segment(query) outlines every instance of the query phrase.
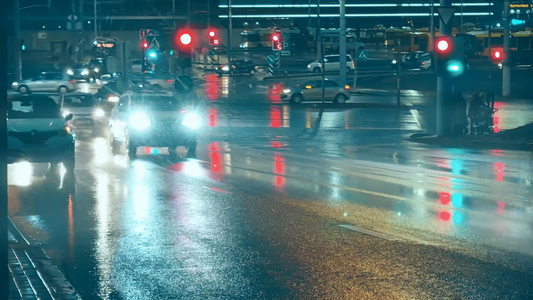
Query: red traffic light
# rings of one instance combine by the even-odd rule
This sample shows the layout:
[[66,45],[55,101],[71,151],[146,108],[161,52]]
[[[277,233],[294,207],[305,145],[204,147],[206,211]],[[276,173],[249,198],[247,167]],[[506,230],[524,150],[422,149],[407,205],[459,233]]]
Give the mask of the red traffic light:
[[279,50],[283,50],[283,47],[281,43],[277,43],[276,48]]
[[214,39],[213,42],[214,45],[218,45],[219,44],[219,40],[218,39]]
[[210,37],[215,37],[216,34],[214,30],[210,30],[208,34]]
[[452,52],[453,45],[450,37],[440,37],[436,39],[435,44],[435,50],[438,56],[446,56]]
[[279,41],[279,36],[276,34],[275,33],[272,37],[272,41],[276,42]]
[[192,41],[192,36],[188,33],[184,33],[179,36],[179,42],[183,45],[189,45]]
[[503,61],[505,57],[503,48],[492,48],[491,51],[491,57],[492,61],[497,62],[501,62]]
[[149,48],[149,44],[145,39],[142,44],[143,49],[148,49]]

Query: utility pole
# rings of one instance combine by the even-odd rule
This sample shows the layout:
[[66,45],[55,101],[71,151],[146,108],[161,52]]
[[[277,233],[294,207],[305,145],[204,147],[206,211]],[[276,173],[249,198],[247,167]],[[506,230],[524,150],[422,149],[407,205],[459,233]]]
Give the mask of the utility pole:
[[69,20],[71,27],[71,55],[70,59],[73,61],[77,61],[77,54],[76,47],[77,43],[76,24],[77,20],[76,15],[76,3],[75,5],[76,0],[71,0],[71,15],[69,19],[71,20]]
[[[451,79],[441,75],[437,79],[437,125],[437,136],[445,136],[453,133],[453,109],[454,107],[452,91],[452,84]],[[451,23],[449,21],[447,26],[442,19],[442,17],[440,18],[439,31],[441,36],[451,36],[452,32]],[[452,0],[440,0],[440,7],[452,7]]]
[[97,0],[94,0],[94,40],[96,41],[98,31],[97,20]]
[[20,26],[20,0],[14,0],[14,46],[13,44],[14,50],[14,80],[18,81],[22,79],[22,71],[21,52],[21,48],[20,41],[21,43]]
[[[347,65],[346,56],[346,27],[345,4],[345,0],[339,0],[340,8],[340,34],[339,38],[340,56],[340,80],[342,85],[346,84],[347,68],[346,70]],[[356,54],[354,59],[357,59],[357,54]]]
[[227,53],[228,61],[229,63],[231,60],[231,47],[232,29],[232,7],[231,0],[228,0],[228,19],[229,23],[228,36],[228,49]]
[[84,0],[79,0],[79,20],[80,24],[79,39],[78,45],[79,47],[79,59],[83,61],[85,46],[84,46],[85,41],[84,26],[85,26],[84,21],[85,23],[84,14]]
[[505,0],[504,5],[504,14],[503,18],[504,26],[504,38],[503,42],[504,50],[503,73],[502,88],[502,96],[506,97],[510,96],[511,92],[511,77],[510,62],[509,55],[510,57],[509,44],[510,42],[509,37],[510,33],[509,14],[509,0]]
[[315,33],[316,44],[317,54],[317,59],[318,61],[322,61],[323,59],[322,55],[322,51],[320,31],[321,24],[320,15],[320,0],[317,0],[317,25]]
[[[9,299],[9,284],[12,280],[8,266],[8,196],[7,163],[7,122],[6,118],[1,118],[0,121],[0,299]],[[7,110],[7,80],[4,79],[0,84],[0,115],[6,116]],[[0,74],[8,74],[8,67],[7,54],[9,50],[5,42],[0,53]],[[0,36],[6,37],[8,34],[7,30],[8,26],[7,14],[6,10],[0,10]],[[18,11],[19,7],[19,1],[15,0],[14,10]]]
[[174,30],[176,28],[175,13],[175,0],[172,0],[172,8],[173,22],[173,26]]
[[430,9],[430,29],[431,41],[431,45],[433,45],[435,36],[435,32],[434,17],[434,0],[431,0]]

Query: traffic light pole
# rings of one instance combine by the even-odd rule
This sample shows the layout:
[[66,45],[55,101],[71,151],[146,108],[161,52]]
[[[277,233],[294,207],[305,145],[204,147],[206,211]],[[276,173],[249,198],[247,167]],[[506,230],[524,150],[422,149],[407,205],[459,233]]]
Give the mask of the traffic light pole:
[[[445,136],[453,134],[453,110],[454,106],[452,94],[452,80],[446,76],[441,73],[437,79],[437,105],[436,136]],[[441,36],[451,36],[452,29],[449,21],[447,26],[440,17],[439,31]],[[440,7],[452,7],[452,1],[450,0],[440,0]]]
[[504,41],[503,39],[504,52],[502,84],[502,96],[506,97],[510,96],[511,92],[511,81],[510,58],[509,45],[510,41],[509,38],[510,33],[509,14],[509,0],[505,0],[504,5],[504,15],[502,19],[504,23]]

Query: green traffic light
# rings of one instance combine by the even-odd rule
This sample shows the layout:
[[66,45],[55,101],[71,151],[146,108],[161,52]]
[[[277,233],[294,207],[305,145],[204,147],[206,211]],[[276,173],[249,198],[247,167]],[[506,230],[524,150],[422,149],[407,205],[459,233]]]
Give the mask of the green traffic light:
[[448,62],[447,66],[447,70],[449,74],[453,76],[457,76],[461,75],[464,71],[464,66],[462,62],[457,60],[452,60]]

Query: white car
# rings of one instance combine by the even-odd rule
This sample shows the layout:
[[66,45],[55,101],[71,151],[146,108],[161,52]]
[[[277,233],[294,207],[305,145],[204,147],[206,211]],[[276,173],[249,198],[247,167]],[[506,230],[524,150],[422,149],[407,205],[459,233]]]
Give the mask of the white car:
[[[334,71],[340,71],[340,55],[325,55],[324,58],[324,63],[317,61],[310,63],[307,67],[308,71],[315,73],[321,73],[322,71],[323,63],[325,66],[325,72]],[[346,65],[347,72],[353,72],[355,69],[355,63],[351,56],[352,55],[346,55],[346,61],[347,67]]]
[[12,83],[12,89],[21,93],[22,94],[27,94],[33,92],[53,92],[66,93],[71,91],[75,91],[77,87],[75,80],[71,80],[68,76],[59,72],[43,72],[38,75],[30,79],[23,80],[18,82],[17,81]]
[[44,95],[13,95],[8,98],[7,120],[8,138],[7,142],[8,146],[8,153],[7,157],[8,163],[13,163],[19,161],[41,162],[58,163],[62,162],[67,171],[73,171],[75,164],[75,138],[70,127],[67,122],[72,116],[62,117],[59,107],[53,99]]
[[89,93],[68,93],[63,95],[60,102],[61,114],[65,117],[72,114],[72,118],[69,122],[69,124],[77,134],[80,131],[88,131],[95,133],[97,128],[101,129],[104,125],[103,124],[106,114],[104,105],[100,102],[98,102],[94,95]]

